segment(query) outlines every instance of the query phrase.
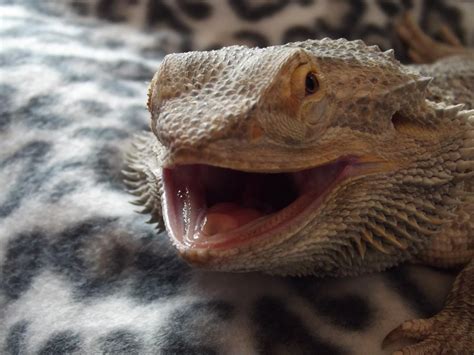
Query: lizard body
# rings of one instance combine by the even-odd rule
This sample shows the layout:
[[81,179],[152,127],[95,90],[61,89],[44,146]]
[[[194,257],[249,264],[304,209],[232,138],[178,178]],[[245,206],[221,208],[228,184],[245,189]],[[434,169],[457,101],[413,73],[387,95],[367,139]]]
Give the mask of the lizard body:
[[150,85],[148,106],[152,116],[151,133],[138,138],[126,174],[128,184],[154,222],[165,224],[173,242],[183,257],[192,263],[210,269],[230,271],[260,271],[283,275],[345,276],[382,270],[403,262],[421,262],[441,267],[465,266],[456,281],[442,312],[427,320],[408,321],[388,335],[387,342],[403,336],[422,341],[402,351],[407,354],[438,353],[443,349],[467,353],[474,349],[472,330],[474,326],[474,206],[472,192],[474,160],[474,104],[474,62],[469,54],[448,57],[432,65],[402,66],[392,55],[358,41],[322,39],[265,48],[227,47],[216,51],[173,54],[165,58]]

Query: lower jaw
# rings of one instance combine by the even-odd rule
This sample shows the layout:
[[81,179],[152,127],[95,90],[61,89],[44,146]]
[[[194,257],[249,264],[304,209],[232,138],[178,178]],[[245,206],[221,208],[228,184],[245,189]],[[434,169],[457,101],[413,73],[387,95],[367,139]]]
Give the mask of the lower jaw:
[[[165,198],[166,202],[164,208],[165,221],[168,230],[178,249],[184,253],[195,250],[221,250],[240,248],[255,242],[264,240],[281,235],[294,235],[310,221],[309,215],[316,212],[327,197],[341,181],[350,176],[352,169],[358,161],[354,158],[345,158],[329,164],[334,171],[333,175],[323,185],[308,189],[294,201],[284,208],[276,212],[261,217],[233,230],[204,237],[193,232],[190,227],[186,228],[183,222],[177,218],[180,211],[176,211],[176,200],[173,204],[174,196],[166,195],[165,187]],[[168,169],[164,169],[163,174],[164,184],[174,188],[171,173]],[[193,225],[199,222],[195,220]]]

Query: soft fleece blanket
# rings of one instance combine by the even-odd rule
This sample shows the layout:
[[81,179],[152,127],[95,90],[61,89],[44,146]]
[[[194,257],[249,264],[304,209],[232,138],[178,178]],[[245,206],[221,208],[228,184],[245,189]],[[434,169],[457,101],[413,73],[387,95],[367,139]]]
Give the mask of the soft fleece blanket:
[[206,272],[191,268],[177,257],[164,232],[158,235],[145,216],[136,213],[122,182],[123,157],[134,133],[148,129],[148,116],[145,105],[147,85],[164,54],[156,48],[156,33],[146,34],[125,26],[49,15],[16,4],[2,4],[0,11],[0,353],[5,354],[282,354],[383,354],[395,349],[381,349],[380,344],[385,334],[408,318],[431,316],[439,310],[453,280],[453,273],[417,266],[403,266],[379,274],[347,279],[281,278],[257,274],[233,274]]

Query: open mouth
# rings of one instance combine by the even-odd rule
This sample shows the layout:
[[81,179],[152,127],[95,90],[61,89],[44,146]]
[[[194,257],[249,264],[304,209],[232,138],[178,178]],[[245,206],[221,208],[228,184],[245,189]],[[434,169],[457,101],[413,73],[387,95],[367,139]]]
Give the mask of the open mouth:
[[185,249],[194,248],[219,249],[236,247],[255,239],[271,236],[287,228],[296,228],[304,225],[306,215],[317,208],[333,188],[348,175],[349,168],[356,163],[356,158],[342,158],[334,162],[301,171],[281,173],[257,173],[240,171],[201,164],[183,165],[163,169],[164,197],[164,216],[169,232],[178,246]]

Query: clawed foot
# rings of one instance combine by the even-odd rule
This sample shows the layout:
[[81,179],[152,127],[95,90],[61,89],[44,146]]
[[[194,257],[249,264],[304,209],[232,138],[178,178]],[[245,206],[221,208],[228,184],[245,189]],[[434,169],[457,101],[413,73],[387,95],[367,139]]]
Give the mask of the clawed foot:
[[420,28],[409,13],[405,13],[396,24],[395,27],[402,40],[407,44],[409,57],[416,63],[432,63],[442,58],[454,55],[473,53],[464,47],[463,46],[460,41],[450,28],[445,25],[441,25],[440,34],[444,42],[435,41]]
[[398,327],[391,331],[385,338],[383,342],[382,347],[402,339],[408,339],[418,341],[418,343],[404,347],[400,350],[394,352],[393,355],[408,355],[447,354],[470,355],[474,354],[474,334],[472,318],[472,310],[467,307],[451,308],[446,308],[435,316],[427,319],[423,319],[409,320],[404,322]]

